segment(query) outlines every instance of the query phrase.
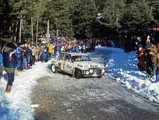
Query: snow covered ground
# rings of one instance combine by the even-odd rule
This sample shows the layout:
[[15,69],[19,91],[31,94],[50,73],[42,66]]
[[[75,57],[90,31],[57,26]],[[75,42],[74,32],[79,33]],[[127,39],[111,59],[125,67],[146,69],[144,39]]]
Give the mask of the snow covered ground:
[[12,88],[12,92],[9,94],[4,93],[5,88],[7,83],[4,78],[6,78],[6,76],[4,72],[4,77],[0,82],[0,120],[33,120],[33,107],[36,107],[36,105],[32,105],[31,102],[31,91],[34,85],[36,85],[36,79],[40,78],[40,77],[48,75],[47,68],[47,64],[36,63],[36,65],[32,67],[34,68],[18,74],[19,75],[15,77],[15,80]]
[[[100,62],[105,64],[106,75],[112,75],[115,79],[117,81],[121,83],[129,89],[130,89],[143,96],[153,101],[159,102],[159,83],[152,83],[148,80],[145,79],[145,73],[139,71],[137,67],[136,66],[137,60],[135,52],[132,52],[125,54],[123,50],[121,49],[115,48],[99,47],[101,48],[96,48],[96,52],[94,53],[90,53],[90,55],[93,60],[93,61]],[[1,79],[0,84],[0,120],[32,120],[33,118],[33,111],[35,106],[36,108],[36,105],[32,105],[31,100],[31,95],[32,89],[36,84],[36,80],[41,77],[44,76],[49,76],[50,74],[48,70],[47,66],[50,62],[41,64],[40,62],[33,66],[33,69],[25,71],[26,72],[21,73],[20,72],[18,76],[16,76],[14,84],[12,88],[12,92],[9,94],[4,94],[4,91],[6,86],[6,82],[4,78]]]
[[158,83],[154,83],[150,81],[155,81],[155,76],[150,79],[151,80],[146,79],[146,76],[144,72],[139,71],[139,70],[136,65],[137,63],[137,61],[136,52],[125,53],[122,49],[116,48],[98,47],[97,49],[96,47],[96,52],[92,54],[90,54],[94,61],[100,62],[105,64],[106,75],[107,74],[112,75],[115,79],[117,81],[121,83],[129,89],[134,91],[138,94],[142,95],[142,96],[147,98],[152,101],[159,102],[159,81]]

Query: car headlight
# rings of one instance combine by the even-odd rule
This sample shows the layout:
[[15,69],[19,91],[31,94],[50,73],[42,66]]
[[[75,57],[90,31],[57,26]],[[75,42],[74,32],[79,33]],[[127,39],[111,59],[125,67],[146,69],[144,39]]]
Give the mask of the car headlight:
[[89,75],[89,71],[86,71],[86,75]]
[[93,69],[91,69],[88,71],[92,74],[93,73]]
[[106,72],[104,71],[106,70],[102,69],[102,73]]

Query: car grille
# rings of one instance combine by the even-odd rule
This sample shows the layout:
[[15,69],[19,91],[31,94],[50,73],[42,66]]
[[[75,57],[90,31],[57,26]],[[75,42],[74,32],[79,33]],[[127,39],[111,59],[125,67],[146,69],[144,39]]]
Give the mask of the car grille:
[[93,69],[94,71],[94,73],[92,74],[96,75],[100,75],[101,74],[101,70],[99,69]]

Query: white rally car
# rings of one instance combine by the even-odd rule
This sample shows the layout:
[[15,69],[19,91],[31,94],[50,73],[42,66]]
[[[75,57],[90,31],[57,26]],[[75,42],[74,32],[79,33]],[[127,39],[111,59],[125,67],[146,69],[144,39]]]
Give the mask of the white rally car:
[[87,54],[81,53],[73,53],[67,52],[63,52],[61,53],[57,56],[56,60],[53,60],[51,64],[51,69],[53,73],[57,73],[55,72],[60,71],[73,75],[76,79],[80,79],[82,77],[96,77],[101,78],[104,74],[105,72],[104,65],[98,63],[92,62],[90,58]]

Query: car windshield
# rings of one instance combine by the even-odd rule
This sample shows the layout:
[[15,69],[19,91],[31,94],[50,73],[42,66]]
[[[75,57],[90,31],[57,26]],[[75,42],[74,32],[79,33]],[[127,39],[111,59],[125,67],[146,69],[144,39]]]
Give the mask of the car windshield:
[[91,61],[90,57],[85,55],[80,55],[78,56],[73,56],[71,57],[72,61]]

